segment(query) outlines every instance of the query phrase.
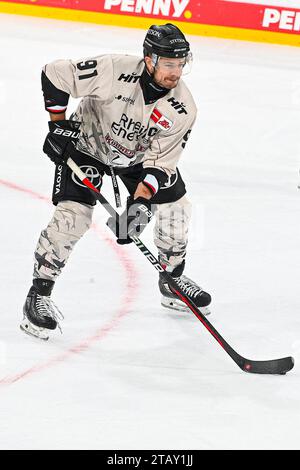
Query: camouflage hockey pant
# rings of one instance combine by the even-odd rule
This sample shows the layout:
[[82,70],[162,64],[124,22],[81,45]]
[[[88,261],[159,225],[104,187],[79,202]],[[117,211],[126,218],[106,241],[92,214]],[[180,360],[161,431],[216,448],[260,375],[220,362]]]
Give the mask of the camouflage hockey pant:
[[[37,245],[35,253],[34,278],[38,278],[49,279],[55,281],[61,272],[67,261],[76,243],[85,233],[91,227],[94,206],[82,203],[83,202],[67,201],[58,202],[53,216],[48,225],[41,233]],[[186,254],[186,250],[188,238],[188,229],[191,210],[191,206],[185,195],[174,202],[157,204],[157,209],[155,214],[156,220],[154,231],[154,241],[157,248],[161,264],[170,272],[184,261]]]
[[[66,165],[57,165],[55,171],[52,200],[56,207],[53,217],[46,228],[41,232],[35,253],[34,278],[40,278],[54,280],[58,277],[76,243],[85,233],[91,225],[92,221],[93,208],[96,203],[94,195],[80,182]],[[162,265],[170,272],[185,261],[191,206],[186,197],[185,185],[178,169],[171,178],[170,183],[166,188],[161,188],[151,201],[156,206],[156,222],[154,232],[154,241],[158,249],[159,259]],[[92,181],[97,188],[101,187],[103,174],[107,173],[107,167],[96,160],[78,151],[74,158],[76,162]],[[118,175],[131,195],[134,194],[141,177],[143,166],[139,164],[119,172]]]

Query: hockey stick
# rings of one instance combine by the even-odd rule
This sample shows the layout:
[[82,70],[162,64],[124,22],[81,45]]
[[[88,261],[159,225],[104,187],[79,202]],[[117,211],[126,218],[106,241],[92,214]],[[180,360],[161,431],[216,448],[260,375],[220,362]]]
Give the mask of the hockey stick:
[[[147,248],[141,240],[137,237],[133,235],[132,239],[136,246],[160,274],[163,278],[172,288],[180,300],[182,300],[201,322],[221,346],[239,367],[245,372],[261,374],[277,374],[284,375],[294,367],[294,360],[291,356],[278,359],[259,361],[247,359],[238,354],[225,340],[201,312],[195,304],[189,299],[169,273],[165,271],[156,258]],[[93,192],[96,198],[117,222],[119,215],[95,186],[90,182],[86,176],[72,159],[68,157],[67,164],[81,182]]]

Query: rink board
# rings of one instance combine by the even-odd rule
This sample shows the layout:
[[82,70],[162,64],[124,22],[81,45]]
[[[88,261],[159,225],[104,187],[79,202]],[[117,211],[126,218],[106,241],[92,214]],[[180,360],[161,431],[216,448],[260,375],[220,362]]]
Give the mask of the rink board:
[[25,15],[94,23],[146,29],[153,23],[160,24],[171,22],[178,25],[185,33],[194,35],[219,37],[242,40],[300,46],[300,9],[285,6],[286,2],[273,1],[278,4],[274,6],[262,0],[260,4],[223,0],[164,0],[17,0],[12,0],[5,2],[0,1],[0,12]]

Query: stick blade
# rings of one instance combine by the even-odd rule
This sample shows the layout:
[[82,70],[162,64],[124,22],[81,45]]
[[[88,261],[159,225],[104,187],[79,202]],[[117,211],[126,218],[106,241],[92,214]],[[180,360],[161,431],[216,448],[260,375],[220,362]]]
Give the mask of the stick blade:
[[246,359],[238,366],[246,372],[250,373],[263,374],[284,375],[294,367],[294,362],[295,362],[293,357],[290,356],[288,357],[273,360],[259,361],[254,361]]

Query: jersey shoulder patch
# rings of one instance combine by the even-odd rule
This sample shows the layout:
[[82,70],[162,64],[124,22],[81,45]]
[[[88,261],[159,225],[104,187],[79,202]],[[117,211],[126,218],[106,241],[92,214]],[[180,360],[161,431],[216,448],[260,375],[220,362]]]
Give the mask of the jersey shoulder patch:
[[173,127],[173,121],[172,121],[161,113],[158,109],[159,108],[154,108],[154,109],[151,115],[151,120],[155,123],[157,127],[161,129],[161,130],[168,131]]

